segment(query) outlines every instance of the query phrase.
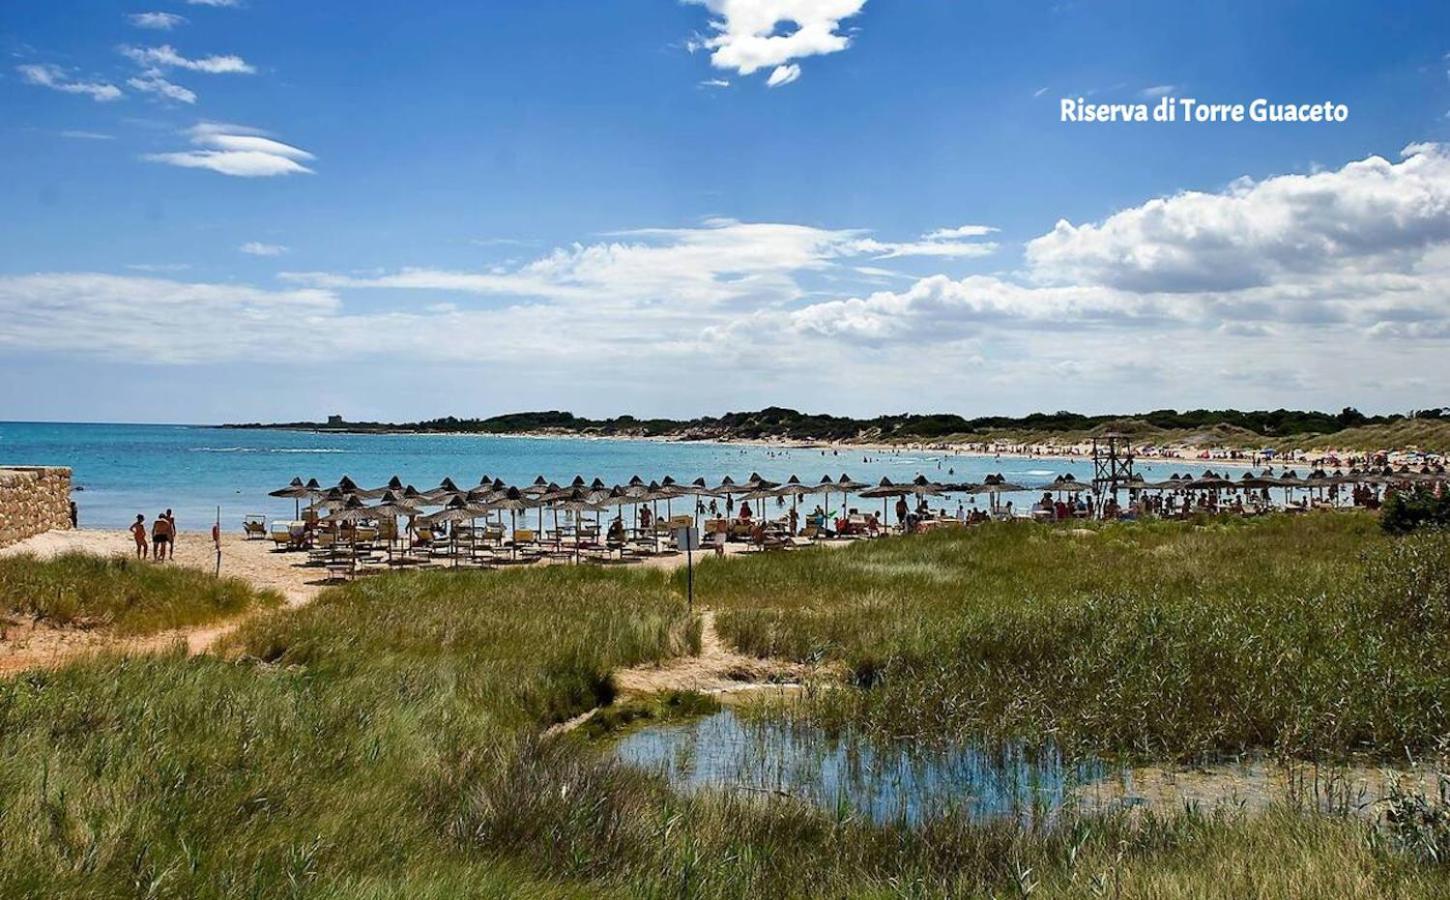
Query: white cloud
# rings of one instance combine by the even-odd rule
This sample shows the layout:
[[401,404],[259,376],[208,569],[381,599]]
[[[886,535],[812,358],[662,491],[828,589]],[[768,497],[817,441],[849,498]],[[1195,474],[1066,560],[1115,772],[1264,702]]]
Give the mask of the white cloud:
[[767,80],[767,87],[773,88],[786,85],[798,80],[801,74],[801,67],[797,64],[789,64],[776,67],[771,73]]
[[184,168],[201,168],[236,177],[271,177],[285,175],[314,173],[303,162],[315,159],[312,153],[266,137],[259,130],[244,126],[202,122],[188,131],[191,143],[204,149],[151,154],[144,156],[146,160]]
[[72,80],[61,67],[50,64],[29,64],[17,66],[17,70],[26,83],[47,88],[65,93],[87,95],[97,102],[108,102],[120,99],[124,95],[120,89],[110,83],[80,81]]
[[65,130],[58,133],[62,137],[77,140],[100,141],[107,141],[114,140],[114,136],[109,134],[80,130]]
[[154,30],[169,30],[186,23],[186,19],[180,15],[164,12],[143,12],[141,13],[131,14],[128,18],[132,25],[139,28]]
[[1049,88],[1047,87],[1042,87],[1033,92],[1033,98],[1039,98],[1048,92]]
[[[580,402],[616,408],[653,390],[684,405],[768,403],[786,378],[798,403],[848,394],[865,409],[889,406],[908,395],[916,406],[959,406],[967,382],[1012,403],[1045,396],[1064,408],[1112,400],[1114,406],[1277,403],[1288,385],[1301,403],[1373,402],[1430,405],[1450,337],[1450,233],[1440,230],[1443,149],[1419,145],[1394,165],[1372,158],[1323,172],[1240,183],[1164,214],[1155,199],[1087,226],[1093,239],[1080,246],[1044,235],[1020,272],[914,277],[874,266],[873,259],[939,245],[988,246],[989,225],[941,227],[913,240],[891,243],[862,230],[715,219],[693,227],[637,229],[554,250],[529,261],[465,272],[421,267],[392,272],[284,274],[282,289],[76,273],[0,277],[0,355],[12,348],[177,364],[235,360],[364,359],[418,365],[474,365],[483,346],[491,365],[532,365]],[[1186,258],[1199,253],[1224,266],[1224,243],[1246,258],[1274,256],[1280,243],[1309,249],[1312,265],[1267,264],[1247,283],[1186,290],[1175,273],[1212,267]],[[1150,265],[1126,284],[1098,260],[1104,240],[1161,242],[1166,234],[1194,236],[1177,242],[1177,267],[1164,276]],[[209,124],[193,132],[203,137],[268,138],[239,126]],[[694,385],[687,401],[670,394],[683,371]],[[1328,252],[1316,249],[1325,234],[1353,234]],[[579,334],[580,340],[540,343],[539,334]],[[353,293],[387,290],[352,309]],[[882,278],[907,278],[897,289],[882,289]]]
[[253,241],[245,243],[239,247],[239,251],[249,255],[267,257],[276,257],[289,252],[289,248],[282,245]]
[[186,0],[187,5],[192,5],[219,8],[234,8],[242,6],[241,0]]
[[767,84],[773,87],[789,83],[800,77],[801,69],[793,61],[809,57],[840,52],[850,47],[850,38],[840,31],[842,21],[860,14],[867,0],[684,0],[705,7],[713,16],[709,24],[711,34],[690,43],[690,49],[707,49],[714,67],[748,75],[765,68],[773,69]]
[[128,79],[128,85],[135,90],[145,93],[153,94],[164,98],[187,104],[195,104],[197,97],[194,92],[182,86],[173,83],[165,79],[158,70],[152,69],[139,76]]
[[709,79],[699,82],[700,86],[704,87],[719,88],[728,88],[731,84],[730,80],[722,79]]
[[1148,99],[1154,99],[1163,97],[1171,94],[1178,90],[1178,86],[1170,84],[1151,86],[1143,89],[1139,92],[1142,97]]
[[1337,170],[1271,177],[1258,182],[1241,178],[1222,193],[1185,192],[1119,212],[1100,223],[1075,226],[1065,221],[1027,245],[1027,258],[1037,279],[1055,283],[1088,283],[1146,292],[1230,291],[1266,285],[1337,268],[1391,273],[1403,271],[1432,245],[1450,240],[1450,153],[1440,145],[1408,146],[1397,164],[1376,156],[1348,164]]
[[925,235],[923,239],[936,241],[985,236],[996,232],[1000,229],[991,226],[977,225],[963,225],[958,227],[937,229]]
[[182,55],[169,45],[162,45],[157,47],[145,47],[122,46],[119,51],[138,65],[148,68],[178,68],[208,74],[253,74],[257,70],[237,55],[216,55],[199,58],[189,58]]

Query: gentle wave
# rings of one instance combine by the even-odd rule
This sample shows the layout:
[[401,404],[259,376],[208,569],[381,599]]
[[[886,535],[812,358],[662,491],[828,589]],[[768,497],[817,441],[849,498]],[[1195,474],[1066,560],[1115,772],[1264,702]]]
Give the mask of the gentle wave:
[[271,453],[294,454],[334,454],[348,452],[344,449],[330,448],[268,448],[234,447],[219,448],[207,447],[188,448],[190,452],[223,453]]

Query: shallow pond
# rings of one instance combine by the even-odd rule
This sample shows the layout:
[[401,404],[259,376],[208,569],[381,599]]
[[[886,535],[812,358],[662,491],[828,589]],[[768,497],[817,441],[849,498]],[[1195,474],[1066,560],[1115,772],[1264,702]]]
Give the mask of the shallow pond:
[[1181,808],[1187,802],[1207,808],[1226,803],[1252,809],[1291,799],[1319,809],[1370,815],[1378,811],[1396,773],[1412,788],[1438,794],[1437,774],[1425,769],[1397,772],[1371,767],[1282,766],[1261,761],[1186,768],[1121,766],[1094,759],[1067,761],[1053,747],[969,746],[923,749],[900,744],[878,744],[857,736],[831,737],[813,727],[777,717],[744,715],[730,708],[697,719],[648,727],[621,738],[612,750],[626,764],[661,773],[673,786],[686,791],[709,788],[794,798],[828,809],[867,816],[878,822],[903,821],[913,823],[952,811],[980,820],[1013,819],[1024,823],[1049,820],[1066,806],[1088,811],[1124,807]]

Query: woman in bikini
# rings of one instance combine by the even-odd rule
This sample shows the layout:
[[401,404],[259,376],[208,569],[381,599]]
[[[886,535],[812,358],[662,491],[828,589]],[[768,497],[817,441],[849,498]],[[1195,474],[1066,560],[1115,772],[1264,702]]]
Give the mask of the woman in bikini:
[[130,529],[136,543],[136,554],[137,558],[145,559],[148,554],[147,531],[144,522],[144,515],[138,514],[135,521]]

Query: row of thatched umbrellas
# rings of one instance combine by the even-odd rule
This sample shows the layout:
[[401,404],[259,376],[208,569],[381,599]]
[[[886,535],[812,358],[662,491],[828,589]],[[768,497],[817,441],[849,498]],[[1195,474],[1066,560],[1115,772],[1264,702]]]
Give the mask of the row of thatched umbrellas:
[[[331,488],[295,477],[286,487],[271,491],[270,496],[295,499],[299,508],[304,499],[312,508],[327,510],[322,521],[345,522],[407,517],[425,525],[475,520],[493,512],[508,511],[515,525],[518,512],[538,508],[542,529],[543,509],[558,511],[602,511],[621,506],[666,503],[683,497],[723,496],[752,502],[789,496],[794,504],[803,496],[836,493],[870,499],[957,493],[994,495],[1032,491],[1079,493],[1094,490],[1094,484],[1065,474],[1041,486],[1029,487],[1007,481],[1002,475],[988,475],[982,483],[934,483],[920,475],[911,482],[895,483],[884,477],[875,486],[856,481],[843,474],[837,480],[824,475],[818,483],[808,485],[793,475],[784,483],[770,481],[753,472],[743,483],[728,477],[711,486],[701,477],[686,485],[671,478],[647,482],[637,476],[624,485],[607,485],[599,478],[587,482],[581,475],[563,487],[541,477],[522,489],[485,476],[474,488],[463,488],[447,477],[431,490],[419,491],[396,476],[378,488],[362,488],[346,475]],[[1198,477],[1177,475],[1151,483],[1139,477],[1115,485],[1130,490],[1205,491],[1277,488],[1316,488],[1344,484],[1381,484],[1446,481],[1445,468],[1426,466],[1419,470],[1383,468],[1329,473],[1319,469],[1302,478],[1291,470],[1278,475],[1246,473],[1237,480],[1209,471]],[[364,500],[378,500],[377,505],[365,505]],[[434,512],[425,512],[426,507],[442,507]],[[1099,488],[1111,489],[1114,485],[1099,484]]]

